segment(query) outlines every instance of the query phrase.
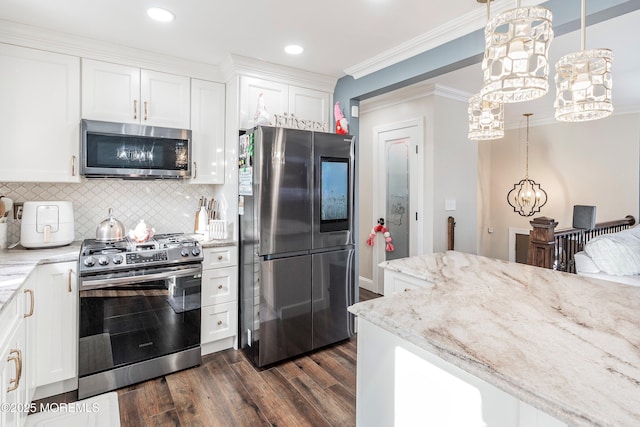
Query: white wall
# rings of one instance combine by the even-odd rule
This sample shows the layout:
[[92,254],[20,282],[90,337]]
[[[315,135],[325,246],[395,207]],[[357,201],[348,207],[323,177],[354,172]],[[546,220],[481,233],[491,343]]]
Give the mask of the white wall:
[[[598,222],[620,219],[629,214],[638,219],[640,117],[639,113],[616,115],[596,121],[579,123],[555,123],[530,127],[529,148],[529,177],[542,185],[548,196],[548,202],[534,217],[544,216],[553,218],[559,223],[558,228],[571,228],[573,205],[596,205]],[[529,218],[521,217],[507,204],[506,195],[516,182],[524,177],[525,167],[525,121],[521,128],[507,131],[504,139],[480,142],[481,146],[479,183],[482,208],[479,212],[481,255],[508,260],[508,227],[530,229]],[[487,233],[488,226],[493,226],[494,234]]]
[[[445,89],[419,86],[403,89],[376,99],[361,102],[361,112],[359,125],[360,133],[359,179],[360,227],[358,242],[360,246],[360,278],[369,281],[373,274],[373,249],[365,243],[375,220],[372,214],[373,205],[372,194],[376,181],[376,171],[372,168],[373,156],[373,132],[375,127],[413,119],[422,119],[424,124],[423,176],[423,205],[421,209],[424,227],[423,235],[418,237],[422,240],[423,253],[447,250],[447,219],[450,214],[456,218],[456,250],[477,254],[478,249],[477,230],[478,161],[477,144],[466,139],[467,126],[460,126],[460,121],[466,124],[467,100],[449,98]],[[445,211],[445,200],[448,196],[456,199],[456,211]]]

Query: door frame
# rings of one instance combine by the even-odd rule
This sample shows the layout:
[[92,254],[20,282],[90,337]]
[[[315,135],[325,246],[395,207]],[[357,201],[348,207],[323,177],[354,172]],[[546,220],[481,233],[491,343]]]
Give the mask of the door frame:
[[[376,170],[382,170],[383,160],[381,153],[383,141],[382,134],[393,131],[399,131],[406,129],[415,128],[417,136],[414,142],[417,148],[416,171],[410,171],[410,182],[416,182],[415,194],[418,196],[415,205],[418,219],[414,222],[415,226],[410,228],[416,232],[409,233],[413,236],[418,236],[415,248],[416,253],[410,253],[411,257],[423,253],[424,210],[424,139],[424,120],[421,116],[406,120],[373,127],[373,164]],[[382,269],[377,265],[385,259],[385,244],[381,244],[373,246],[372,257],[372,291],[384,295],[384,282]],[[384,212],[379,212],[379,205],[383,196],[379,192],[374,190],[372,196],[372,209],[374,222],[379,218],[385,216]]]

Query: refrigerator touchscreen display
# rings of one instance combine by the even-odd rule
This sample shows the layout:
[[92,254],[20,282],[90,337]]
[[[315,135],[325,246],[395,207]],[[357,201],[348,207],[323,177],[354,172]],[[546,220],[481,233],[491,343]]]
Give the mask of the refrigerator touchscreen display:
[[321,199],[321,220],[320,231],[324,232],[348,230],[349,209],[348,204],[349,196],[348,191],[349,169],[348,159],[336,158],[321,158],[321,181],[320,185]]

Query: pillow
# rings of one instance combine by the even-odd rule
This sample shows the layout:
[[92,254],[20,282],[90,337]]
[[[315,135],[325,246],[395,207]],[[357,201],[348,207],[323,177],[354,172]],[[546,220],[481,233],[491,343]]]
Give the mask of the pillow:
[[599,269],[608,274],[615,275],[633,275],[640,274],[640,236],[637,229],[629,229],[620,232],[598,236],[590,240],[585,246],[585,251],[592,259]]
[[601,271],[594,262],[583,250],[574,254],[574,259],[576,271],[577,274],[586,273],[592,273],[590,274],[600,273]]

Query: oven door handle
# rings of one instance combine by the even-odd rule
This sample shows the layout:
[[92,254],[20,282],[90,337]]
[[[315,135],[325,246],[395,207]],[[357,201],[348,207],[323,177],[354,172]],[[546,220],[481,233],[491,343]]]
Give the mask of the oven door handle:
[[141,283],[155,280],[179,277],[183,277],[202,273],[202,267],[198,266],[185,269],[164,271],[164,272],[145,274],[137,276],[133,276],[101,279],[86,279],[81,282],[80,290],[88,290],[98,288],[102,288],[130,284]]

